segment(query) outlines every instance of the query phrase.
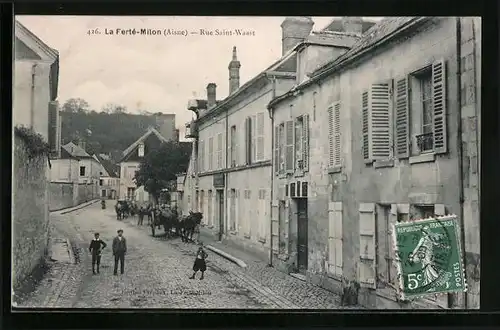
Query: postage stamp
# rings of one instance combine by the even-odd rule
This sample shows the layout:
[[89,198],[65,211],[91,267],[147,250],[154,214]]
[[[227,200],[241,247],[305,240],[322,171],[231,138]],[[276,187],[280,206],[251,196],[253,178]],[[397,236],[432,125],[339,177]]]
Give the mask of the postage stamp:
[[400,295],[402,300],[409,300],[429,295],[441,294],[454,292],[467,291],[463,258],[461,251],[457,217],[455,214],[445,216],[409,222],[403,222],[394,224],[393,236],[395,248],[396,262],[400,287]]

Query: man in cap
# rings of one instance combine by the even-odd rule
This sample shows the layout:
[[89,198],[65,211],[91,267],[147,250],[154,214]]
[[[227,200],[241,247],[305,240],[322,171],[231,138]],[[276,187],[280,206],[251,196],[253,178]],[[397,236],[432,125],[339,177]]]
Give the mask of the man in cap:
[[95,238],[90,242],[89,249],[90,254],[91,252],[92,258],[92,271],[95,276],[96,272],[95,265],[97,265],[97,273],[99,273],[99,269],[102,251],[102,249],[103,249],[107,246],[105,242],[100,239],[99,234],[100,233],[95,233],[94,236]]
[[115,257],[114,270],[114,275],[117,275],[118,263],[119,261],[120,263],[121,274],[124,274],[124,258],[127,251],[127,246],[125,237],[123,237],[123,231],[124,230],[120,229],[117,231],[118,235],[113,240],[113,246],[112,244],[114,259]]

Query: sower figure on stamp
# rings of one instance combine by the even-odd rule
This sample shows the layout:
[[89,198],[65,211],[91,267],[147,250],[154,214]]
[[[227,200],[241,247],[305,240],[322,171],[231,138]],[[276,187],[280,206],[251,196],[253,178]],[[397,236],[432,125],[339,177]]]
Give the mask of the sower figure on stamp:
[[95,266],[97,265],[97,273],[99,273],[99,269],[101,257],[102,249],[104,249],[107,245],[105,242],[100,239],[99,234],[100,233],[95,233],[94,236],[95,238],[90,242],[89,249],[90,254],[91,252],[92,258],[92,270],[93,274],[96,274],[96,270]]
[[127,251],[127,246],[125,237],[123,237],[123,231],[124,230],[120,229],[117,231],[118,235],[118,236],[114,238],[112,247],[113,249],[113,253],[115,261],[114,266],[114,275],[117,275],[118,266],[118,262],[120,262],[121,275],[122,274],[124,274],[124,263],[125,255]]
[[205,260],[208,256],[208,254],[204,251],[203,247],[203,243],[200,243],[199,249],[198,250],[196,254],[196,258],[193,267],[194,274],[189,278],[191,279],[195,279],[195,276],[199,269],[200,272],[201,270],[201,275],[200,279],[201,281],[204,277],[204,273],[206,270],[206,264]]

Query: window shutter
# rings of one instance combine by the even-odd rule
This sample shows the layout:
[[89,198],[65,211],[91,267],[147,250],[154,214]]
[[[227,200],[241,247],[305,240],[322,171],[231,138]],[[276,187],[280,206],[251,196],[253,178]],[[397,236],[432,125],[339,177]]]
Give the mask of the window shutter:
[[408,82],[408,78],[406,77],[396,81],[396,154],[398,158],[408,158],[410,153],[409,152],[409,103]]
[[256,158],[259,162],[260,161],[264,160],[264,147],[265,149],[264,142],[264,122],[265,118],[264,116],[264,112],[262,112],[257,114],[257,153]]
[[343,231],[342,227],[343,217],[342,202],[330,202],[328,210],[329,220],[329,250],[328,269],[329,273],[336,275],[342,275],[343,267],[343,241],[342,237],[343,235]]
[[328,135],[329,157],[329,167],[334,167],[335,163],[335,135],[334,114],[334,105],[333,105],[328,108]]
[[279,144],[280,146],[279,135],[279,125],[276,125],[274,129],[274,170],[277,175],[279,173],[280,165]]
[[392,204],[390,213],[389,224],[387,234],[389,237],[389,242],[393,243],[389,248],[387,252],[388,261],[390,269],[389,279],[389,283],[394,284],[396,283],[397,276],[397,267],[395,257],[395,248],[396,248],[395,244],[394,226],[397,222],[398,214],[398,209],[397,204]]
[[250,117],[247,117],[245,123],[245,161],[248,166],[251,162],[251,121]]
[[258,125],[257,120],[257,116],[253,115],[251,120],[252,124],[251,131],[251,162],[253,163],[257,161],[257,127]]
[[49,116],[49,131],[48,140],[50,151],[52,157],[57,157],[59,152],[58,151],[58,124],[59,120],[58,119],[59,114],[57,102],[49,102],[48,112]]
[[376,258],[375,254],[376,236],[376,228],[375,203],[361,203],[359,208],[360,252],[360,261],[358,264],[358,271],[360,286],[376,289]]
[[444,60],[440,60],[432,63],[432,92],[434,115],[433,125],[434,139],[434,152],[438,154],[447,152],[447,136],[446,113],[446,69]]
[[278,253],[279,251],[279,202],[275,200],[276,201],[272,201],[271,211],[272,231],[272,248],[274,253]]
[[285,171],[289,172],[293,172],[294,166],[294,124],[293,120],[289,121],[285,121],[285,139],[286,143],[285,148]]
[[220,133],[218,135],[218,164],[219,164],[218,168],[220,169],[224,167],[223,158],[223,135],[224,134]]
[[209,138],[209,142],[208,163],[208,169],[209,171],[213,170],[213,137],[211,137]]
[[334,106],[334,166],[341,166],[341,134],[340,113],[340,106],[341,108],[340,102],[337,102]]
[[309,169],[309,115],[305,114],[302,118],[303,118],[303,127],[302,140],[303,142],[302,151],[303,171],[308,171]]
[[390,157],[390,97],[390,87],[388,83],[378,83],[371,86],[370,104],[371,144],[370,148],[371,152],[370,160],[375,160],[386,159]]
[[238,126],[235,127],[234,142],[234,148],[233,153],[234,151],[234,156],[235,166],[238,166],[239,164],[239,152],[240,154],[239,147],[239,140],[238,133],[239,135],[239,130]]
[[370,160],[371,156],[371,149],[370,147],[371,143],[370,139],[369,110],[369,103],[368,101],[369,97],[368,92],[362,92],[362,123],[363,145],[363,160]]

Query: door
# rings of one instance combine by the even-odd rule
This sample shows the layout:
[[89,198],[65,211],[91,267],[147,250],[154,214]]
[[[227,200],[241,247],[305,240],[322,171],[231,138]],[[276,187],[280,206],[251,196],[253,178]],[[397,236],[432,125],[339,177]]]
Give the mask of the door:
[[101,192],[101,197],[106,197],[106,191],[104,188]]
[[307,207],[307,199],[296,199],[297,203],[297,252],[298,250],[297,259],[297,264],[299,273],[303,273],[307,270],[308,254],[308,230]]
[[218,208],[218,212],[219,232],[219,241],[222,240],[222,236],[224,232],[224,195],[223,190],[217,190]]

